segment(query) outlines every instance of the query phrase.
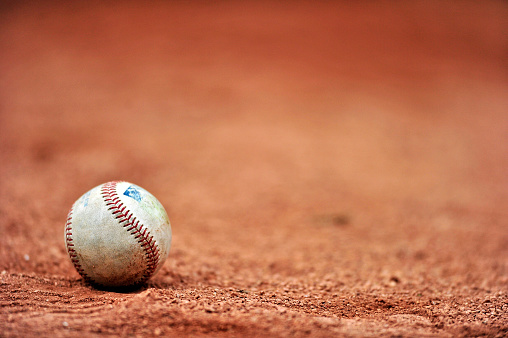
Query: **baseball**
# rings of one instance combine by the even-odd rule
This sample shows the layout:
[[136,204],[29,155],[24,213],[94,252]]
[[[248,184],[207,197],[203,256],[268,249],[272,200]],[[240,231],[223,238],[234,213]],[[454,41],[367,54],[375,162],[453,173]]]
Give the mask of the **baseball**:
[[166,212],[160,202],[151,194],[142,188],[131,183],[120,181],[113,181],[98,186],[87,192],[74,203],[68,215],[65,231],[65,239],[67,251],[74,266],[81,276],[90,283],[107,287],[117,287],[137,285],[144,283],[158,271],[164,263],[169,253],[172,236],[170,223]]

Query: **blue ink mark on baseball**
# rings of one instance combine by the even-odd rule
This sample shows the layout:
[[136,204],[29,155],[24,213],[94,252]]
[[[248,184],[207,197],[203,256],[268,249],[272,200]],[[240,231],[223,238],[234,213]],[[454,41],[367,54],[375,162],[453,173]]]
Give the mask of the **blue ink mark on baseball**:
[[90,191],[88,191],[84,196],[84,202],[83,200],[84,207],[87,207],[89,201]]
[[143,199],[142,198],[141,192],[132,185],[129,187],[128,187],[124,194],[125,195],[134,199],[139,202]]

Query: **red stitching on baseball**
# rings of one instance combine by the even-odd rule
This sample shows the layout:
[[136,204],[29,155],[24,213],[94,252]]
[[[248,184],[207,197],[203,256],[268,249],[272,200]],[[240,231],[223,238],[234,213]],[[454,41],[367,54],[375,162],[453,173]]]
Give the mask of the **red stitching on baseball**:
[[122,181],[115,181],[104,184],[102,188],[102,195],[107,206],[109,207],[108,210],[112,210],[112,214],[127,231],[137,239],[141,246],[145,254],[147,261],[147,269],[138,283],[141,283],[151,277],[155,271],[159,262],[160,255],[160,251],[153,237],[144,225],[139,222],[133,214],[121,201],[116,191],[116,185]]
[[66,243],[67,251],[71,261],[78,272],[86,281],[91,281],[90,277],[86,274],[83,268],[81,267],[78,256],[74,248],[73,240],[72,235],[72,219],[73,209],[72,207],[67,217],[66,230]]

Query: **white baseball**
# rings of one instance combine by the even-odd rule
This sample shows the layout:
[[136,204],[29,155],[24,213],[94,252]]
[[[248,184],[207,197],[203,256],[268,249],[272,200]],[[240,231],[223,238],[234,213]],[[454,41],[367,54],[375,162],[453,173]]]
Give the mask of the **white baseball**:
[[68,254],[76,269],[85,280],[94,284],[109,287],[131,286],[145,282],[159,270],[165,261],[169,253],[172,236],[170,223],[166,212],[160,202],[151,194],[142,188],[131,183],[119,181],[113,181],[97,186],[86,193],[75,202],[69,213],[65,230],[65,239]]

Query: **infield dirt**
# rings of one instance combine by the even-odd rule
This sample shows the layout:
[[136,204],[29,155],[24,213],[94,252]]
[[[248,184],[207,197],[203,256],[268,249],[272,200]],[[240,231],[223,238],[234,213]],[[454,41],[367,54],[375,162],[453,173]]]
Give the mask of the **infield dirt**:
[[[0,336],[150,336],[154,335],[271,336],[507,336],[508,328],[508,4],[502,1],[324,2],[193,2],[94,2],[83,4],[64,2],[6,2],[0,7]],[[165,207],[172,223],[173,242],[168,261],[158,274],[139,290],[124,292],[97,290],[83,282],[69,261],[64,244],[64,225],[70,206],[82,194],[96,185],[113,180],[126,180],[142,186],[156,196]]]

